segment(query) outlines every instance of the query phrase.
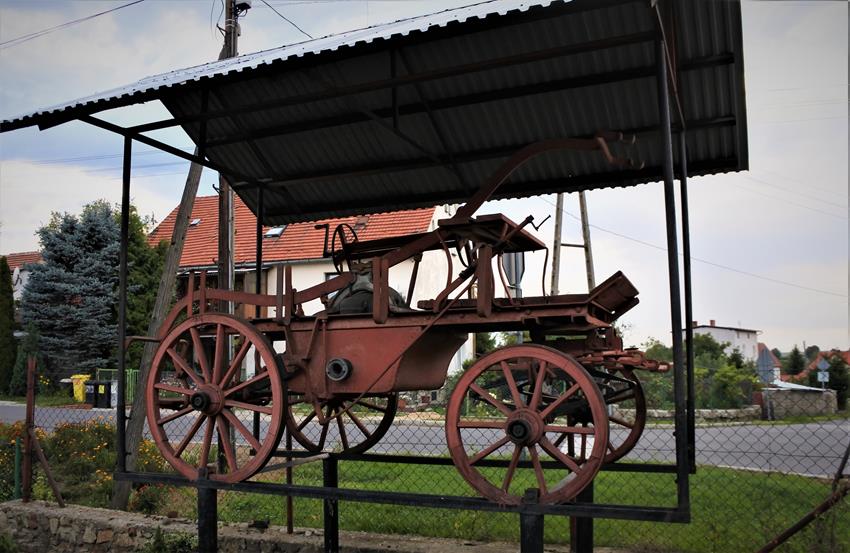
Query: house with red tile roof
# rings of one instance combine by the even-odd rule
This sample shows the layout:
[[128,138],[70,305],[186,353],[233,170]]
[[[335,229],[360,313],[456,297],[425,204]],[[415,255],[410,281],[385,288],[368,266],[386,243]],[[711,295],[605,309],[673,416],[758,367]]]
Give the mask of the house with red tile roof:
[[[301,291],[336,275],[332,262],[323,256],[326,231],[315,226],[327,223],[331,232],[340,224],[348,224],[355,230],[358,240],[367,241],[427,232],[436,228],[437,220],[451,217],[450,207],[435,207],[332,219],[263,228],[262,250],[263,272],[260,289],[267,294],[275,294],[277,285],[277,274],[283,265],[292,265],[293,287]],[[207,280],[214,282],[218,255],[218,196],[199,196],[195,201],[179,266],[180,273],[207,271]],[[442,251],[424,252],[417,274],[416,284],[411,298],[406,298],[414,263],[408,260],[390,269],[390,286],[396,290],[414,307],[419,300],[434,298],[445,286],[449,275],[445,255]],[[234,249],[235,289],[255,292],[256,217],[237,196],[234,203]],[[152,245],[171,238],[177,215],[177,206],[148,237]],[[471,347],[465,344],[454,358],[450,371],[459,370],[464,359],[472,356]],[[318,299],[303,305],[307,315],[325,308]],[[240,312],[242,316],[251,317],[255,314],[251,306],[249,311]],[[456,258],[453,263],[455,274],[461,266]]]
[[13,297],[14,301],[20,301],[22,294],[30,273],[27,266],[31,264],[43,263],[42,255],[35,250],[30,252],[22,252],[0,255],[0,257],[6,257],[11,272],[13,288]]
[[780,379],[780,374],[782,366],[781,362],[766,344],[758,342],[758,357],[756,361],[756,367],[759,378],[763,383],[768,384]]
[[819,352],[811,362],[806,367],[803,371],[795,375],[783,375],[782,380],[790,382],[809,382],[810,374],[815,373],[819,370],[818,366],[822,360],[829,363],[833,356],[838,356],[842,358],[847,366],[850,367],[850,350],[846,351],[842,351],[837,349]]

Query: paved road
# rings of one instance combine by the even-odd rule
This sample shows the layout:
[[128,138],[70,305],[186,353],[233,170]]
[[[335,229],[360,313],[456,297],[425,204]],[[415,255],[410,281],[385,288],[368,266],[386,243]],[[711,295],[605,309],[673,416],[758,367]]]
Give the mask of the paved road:
[[[837,420],[808,424],[782,425],[746,425],[701,427],[696,430],[697,460],[699,464],[748,468],[812,475],[831,476],[836,470],[850,437],[850,420]],[[402,453],[436,455],[446,455],[445,435],[442,423],[417,421],[411,418],[399,418],[383,438],[371,451],[377,453]],[[631,460],[671,462],[675,459],[673,429],[668,427],[652,427],[646,429],[638,445],[626,458]],[[114,410],[96,409],[37,408],[35,423],[50,432],[56,424],[66,421],[80,422],[98,417],[114,417]],[[11,422],[25,418],[23,405],[0,401],[0,422]],[[482,448],[496,441],[501,435],[495,430],[477,430],[477,442]],[[169,425],[168,430],[178,439],[193,420],[190,415]],[[349,440],[355,440],[360,434],[354,425],[345,425]],[[328,434],[328,443],[336,443],[338,434],[334,427]],[[243,416],[246,426],[251,427],[248,416]],[[374,423],[366,422],[367,426],[374,429]],[[267,421],[262,421],[262,428],[266,427]]]

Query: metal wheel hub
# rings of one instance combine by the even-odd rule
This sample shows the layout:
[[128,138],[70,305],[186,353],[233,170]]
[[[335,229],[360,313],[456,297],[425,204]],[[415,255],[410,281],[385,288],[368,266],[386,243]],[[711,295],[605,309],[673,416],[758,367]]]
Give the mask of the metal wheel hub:
[[208,415],[216,415],[222,410],[223,402],[223,397],[219,388],[209,385],[204,385],[191,395],[189,400],[190,404],[194,410],[202,412]]
[[532,445],[538,443],[543,436],[544,422],[537,412],[527,409],[520,409],[513,412],[506,421],[505,430],[507,437],[514,443],[518,445]]

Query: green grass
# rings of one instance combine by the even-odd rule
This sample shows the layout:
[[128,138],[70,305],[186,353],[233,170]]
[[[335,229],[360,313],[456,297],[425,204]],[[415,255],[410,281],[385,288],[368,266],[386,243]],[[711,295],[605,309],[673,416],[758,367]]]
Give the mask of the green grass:
[[[756,473],[723,468],[701,467],[691,479],[692,523],[687,524],[666,524],[598,519],[595,524],[595,541],[598,546],[623,547],[631,551],[715,553],[755,551],[827,497],[830,491],[828,482],[810,478],[772,473]],[[411,534],[476,540],[519,541],[517,515],[484,512],[443,510],[348,502],[340,502],[340,525],[342,529],[384,533]],[[376,463],[342,462],[339,468],[339,486],[347,488],[457,495],[475,495],[452,466],[443,467]],[[628,505],[674,506],[676,494],[673,475],[661,474],[603,472],[595,479],[595,499],[597,503]],[[815,524],[780,551],[830,553],[850,550],[850,509],[845,502],[823,521]],[[285,500],[277,496],[222,492],[219,497],[220,521],[232,522],[269,518],[273,524],[285,524]],[[295,526],[322,527],[322,505],[320,501],[295,498]],[[551,516],[545,520],[546,543],[569,543],[569,519]],[[299,466],[294,472],[296,484],[321,486],[321,464]],[[532,485],[532,475],[521,475],[519,486]],[[838,540],[834,547],[818,542],[831,536]],[[195,511],[190,500],[183,514],[190,515]],[[282,481],[281,474],[273,474],[271,479]]]

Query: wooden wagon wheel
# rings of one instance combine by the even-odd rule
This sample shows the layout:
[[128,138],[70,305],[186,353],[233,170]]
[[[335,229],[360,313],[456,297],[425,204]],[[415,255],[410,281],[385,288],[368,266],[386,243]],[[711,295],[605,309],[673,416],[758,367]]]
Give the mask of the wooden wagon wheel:
[[[446,416],[446,435],[450,453],[457,469],[471,486],[488,499],[505,504],[519,504],[526,489],[537,485],[540,503],[558,503],[572,499],[592,480],[603,463],[608,439],[608,419],[603,398],[595,382],[580,364],[569,356],[548,347],[528,344],[512,346],[495,351],[479,360],[463,374],[450,398]],[[587,457],[580,460],[553,443],[562,436],[580,436],[590,445]],[[484,467],[480,462],[501,457],[510,458],[507,468]],[[560,467],[545,474],[541,459],[555,461]],[[583,426],[569,424],[569,420],[581,414],[590,424]],[[530,384],[531,395],[523,394],[518,383]],[[529,461],[520,463],[525,451]]]
[[286,414],[286,425],[295,440],[308,451],[316,452],[330,449],[334,449],[349,453],[362,453],[374,446],[386,433],[392,423],[397,411],[398,397],[396,392],[371,396],[344,398],[339,397],[318,401],[318,409],[322,415],[322,421],[317,415],[316,406],[309,402],[300,394],[289,394],[288,399],[288,408]]
[[[247,321],[226,314],[208,313],[191,317],[178,325],[165,336],[156,352],[146,386],[146,407],[148,423],[152,436],[164,458],[180,473],[191,479],[197,478],[200,470],[213,460],[214,436],[217,431],[226,463],[224,472],[210,475],[211,479],[232,483],[248,479],[263,467],[277,448],[283,428],[283,389],[277,357],[268,339]],[[259,355],[260,365],[254,376],[241,382],[241,365],[252,346]],[[250,423],[239,416],[244,412],[256,412],[261,414],[260,434],[255,438],[249,429]],[[237,352],[231,357],[228,346],[230,336]],[[255,452],[248,457],[249,447]]]
[[621,409],[634,410],[634,417],[630,418],[621,414],[609,414],[610,427],[608,450],[603,463],[611,463],[620,459],[632,450],[642,435],[646,421],[646,401],[644,391],[636,374],[630,369],[622,369],[615,375],[630,380],[629,384],[612,379],[602,382],[603,394],[607,405],[613,405]]

